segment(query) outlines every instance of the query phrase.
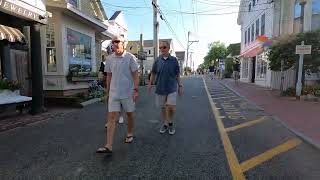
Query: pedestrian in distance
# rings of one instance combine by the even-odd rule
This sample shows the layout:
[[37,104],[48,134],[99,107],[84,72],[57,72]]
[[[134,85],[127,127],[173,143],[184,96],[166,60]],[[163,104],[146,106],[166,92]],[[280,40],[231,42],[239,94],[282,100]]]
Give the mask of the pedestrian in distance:
[[160,129],[160,133],[164,134],[167,130],[171,136],[176,133],[175,128],[173,123],[174,117],[176,110],[176,106],[177,92],[181,96],[183,93],[183,86],[181,82],[180,75],[180,71],[179,64],[176,57],[170,55],[169,50],[170,52],[170,44],[166,41],[162,41],[159,46],[161,54],[155,61],[152,68],[150,80],[148,84],[148,93],[150,94],[152,89],[154,80],[155,80],[155,84],[156,102],[157,106],[161,108],[161,111],[163,123]]
[[138,75],[138,65],[136,61],[136,57],[130,53],[125,51],[125,39],[121,36],[117,36],[112,39],[112,45],[114,52],[107,57],[107,61],[105,67],[105,72],[107,72],[106,94],[108,97],[108,117],[106,137],[106,142],[104,146],[96,150],[97,153],[104,153],[110,155],[112,154],[113,139],[116,126],[116,121],[118,118],[122,107],[124,112],[126,112],[128,124],[128,129],[126,137],[124,141],[125,143],[129,143],[133,142],[134,115],[135,107],[135,103],[138,97],[138,84],[139,80]]

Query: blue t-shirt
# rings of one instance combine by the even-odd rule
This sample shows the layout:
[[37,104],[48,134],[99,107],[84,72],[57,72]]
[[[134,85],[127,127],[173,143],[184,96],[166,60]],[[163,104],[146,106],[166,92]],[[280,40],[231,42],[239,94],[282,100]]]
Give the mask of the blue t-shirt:
[[174,57],[169,55],[168,59],[164,59],[163,56],[159,56],[154,63],[152,69],[152,74],[153,72],[156,76],[156,94],[163,95],[167,95],[171,93],[176,92],[177,88],[177,77],[179,74],[180,69],[179,66],[177,59]]

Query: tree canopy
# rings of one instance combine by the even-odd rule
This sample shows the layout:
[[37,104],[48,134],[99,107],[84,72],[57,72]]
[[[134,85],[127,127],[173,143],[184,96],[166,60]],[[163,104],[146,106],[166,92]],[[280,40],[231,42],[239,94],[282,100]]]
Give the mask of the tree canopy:
[[227,49],[224,43],[219,42],[221,41],[216,41],[214,42],[209,44],[209,52],[207,54],[204,58],[203,67],[204,67],[208,68],[211,64],[212,62],[214,63],[218,63],[214,61],[217,59],[222,59],[226,57],[227,55]]
[[240,54],[240,43],[236,43],[234,44],[230,44],[227,48],[227,55],[235,56]]
[[320,30],[316,30],[318,31],[314,31],[283,37],[273,40],[273,45],[269,49],[268,57],[270,61],[269,64],[271,70],[275,71],[279,71],[281,67],[281,60],[284,59],[284,70],[291,68],[299,59],[299,55],[295,54],[295,49],[296,45],[300,45],[303,40],[305,45],[312,45],[312,50],[310,55],[304,55],[304,69],[307,69],[313,72],[319,71],[320,61]]

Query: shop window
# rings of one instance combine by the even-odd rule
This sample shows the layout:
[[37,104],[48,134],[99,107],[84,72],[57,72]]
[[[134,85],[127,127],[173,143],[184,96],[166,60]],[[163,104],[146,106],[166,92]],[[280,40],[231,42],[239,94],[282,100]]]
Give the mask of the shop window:
[[245,46],[247,43],[247,31],[245,31]]
[[247,32],[248,33],[247,38],[247,43],[250,44],[250,27]]
[[320,0],[313,0],[312,3],[312,13],[315,14],[320,14]]
[[251,42],[254,41],[255,37],[255,35],[254,24],[252,24],[251,31]]
[[259,56],[258,54],[257,63],[257,77],[260,78],[266,78],[267,65],[267,61],[265,56],[263,55],[265,54],[260,54]]
[[256,21],[256,34],[255,32],[257,38],[260,34],[259,35],[260,31],[259,33],[260,29],[260,23],[258,18]]
[[261,17],[261,35],[265,35],[265,15],[264,13]]
[[73,72],[90,72],[92,69],[92,61],[91,46],[91,42],[92,38],[79,32],[67,28],[67,45],[68,49],[69,69]]
[[79,8],[79,0],[68,0],[68,4],[69,3],[74,6],[74,7]]
[[52,23],[51,23],[46,26],[46,48],[47,66],[47,72],[57,72],[56,52],[55,42],[54,31],[54,27]]

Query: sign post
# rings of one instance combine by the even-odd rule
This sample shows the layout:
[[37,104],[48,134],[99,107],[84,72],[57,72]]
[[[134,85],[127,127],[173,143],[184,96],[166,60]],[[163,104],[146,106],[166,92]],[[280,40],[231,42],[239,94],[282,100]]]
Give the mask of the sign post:
[[299,100],[300,100],[301,93],[302,87],[302,76],[303,66],[303,62],[304,54],[311,54],[311,45],[304,45],[304,41],[302,41],[301,44],[296,46],[296,54],[299,54],[300,57],[299,58],[298,78],[296,86],[296,99]]

